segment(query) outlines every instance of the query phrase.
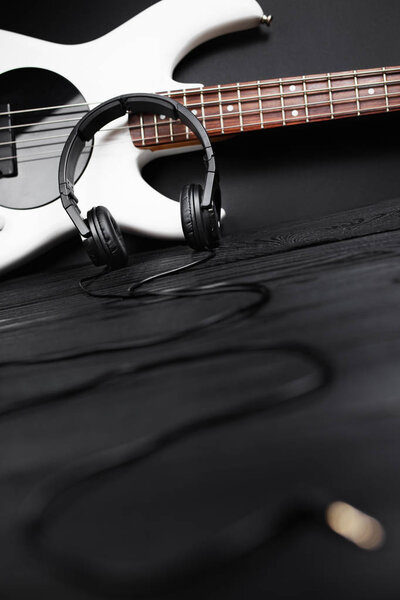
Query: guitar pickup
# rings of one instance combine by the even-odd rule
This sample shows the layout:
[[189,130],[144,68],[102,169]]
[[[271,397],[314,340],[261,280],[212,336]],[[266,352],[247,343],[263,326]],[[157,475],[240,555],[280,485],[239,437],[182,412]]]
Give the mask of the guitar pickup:
[[17,156],[17,152],[16,148],[14,130],[12,126],[12,122],[9,104],[0,104],[0,177],[14,177],[18,175]]

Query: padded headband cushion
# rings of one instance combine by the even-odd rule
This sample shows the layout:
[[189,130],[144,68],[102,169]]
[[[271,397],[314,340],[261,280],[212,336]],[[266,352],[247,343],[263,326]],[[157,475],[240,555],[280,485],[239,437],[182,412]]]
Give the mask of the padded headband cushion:
[[117,268],[123,266],[127,263],[128,257],[127,251],[125,245],[121,231],[108,209],[102,206],[99,206],[92,209],[91,214],[90,224],[93,237],[98,236],[98,241],[101,247],[100,249],[104,259],[104,263],[113,268]]
[[[75,174],[79,159],[85,147],[85,142],[89,141],[103,126],[117,118],[124,115],[128,110],[138,114],[144,112],[166,115],[174,119],[179,118],[196,136],[205,149],[208,158],[213,158],[211,144],[207,133],[201,122],[194,116],[190,110],[173,99],[153,94],[128,94],[113,98],[99,105],[84,115],[71,131],[65,144],[60,158],[59,169],[59,190],[62,197],[73,191],[70,183],[75,181]],[[67,180],[69,184],[69,191],[65,190]]]

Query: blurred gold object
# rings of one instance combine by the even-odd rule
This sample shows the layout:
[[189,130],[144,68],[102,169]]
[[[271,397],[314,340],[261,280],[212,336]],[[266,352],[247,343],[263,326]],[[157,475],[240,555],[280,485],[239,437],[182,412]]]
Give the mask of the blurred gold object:
[[363,549],[368,550],[375,550],[383,545],[385,538],[385,532],[378,520],[364,513],[347,503],[341,501],[337,501],[330,504],[326,511],[326,520],[329,527],[338,534],[344,537]]

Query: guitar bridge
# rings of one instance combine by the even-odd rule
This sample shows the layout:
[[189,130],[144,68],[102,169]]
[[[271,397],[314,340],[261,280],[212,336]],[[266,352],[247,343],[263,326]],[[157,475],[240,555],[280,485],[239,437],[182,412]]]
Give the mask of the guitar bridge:
[[13,130],[9,104],[0,104],[0,177],[14,177],[18,175],[17,157],[17,153],[15,141],[14,128]]

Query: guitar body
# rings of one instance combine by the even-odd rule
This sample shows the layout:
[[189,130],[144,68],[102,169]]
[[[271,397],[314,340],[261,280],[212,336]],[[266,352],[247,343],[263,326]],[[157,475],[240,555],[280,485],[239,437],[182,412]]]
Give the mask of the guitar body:
[[[255,0],[229,0],[229,3],[203,0],[201,11],[195,10],[193,0],[162,0],[105,36],[85,44],[71,45],[55,44],[0,30],[0,46],[5,49],[0,60],[0,103],[10,103],[10,110],[44,106],[55,106],[54,111],[27,113],[21,126],[16,128],[18,175],[0,178],[0,273],[12,268],[58,242],[75,230],[57,198],[57,165],[63,142],[76,119],[95,104],[117,95],[132,92],[153,92],[180,89],[183,85],[171,79],[174,67],[193,48],[211,38],[231,32],[257,26],[262,16],[262,9]],[[170,239],[182,238],[178,203],[158,193],[141,178],[141,169],[145,163],[165,153],[178,152],[184,149],[152,151],[134,147],[125,117],[111,124],[113,130],[97,133],[91,153],[87,153],[81,167],[84,172],[75,187],[83,214],[94,205],[106,205],[125,231]],[[18,125],[20,116],[16,113],[12,125]],[[54,121],[65,119],[61,127]],[[200,87],[198,83],[184,87]]]

